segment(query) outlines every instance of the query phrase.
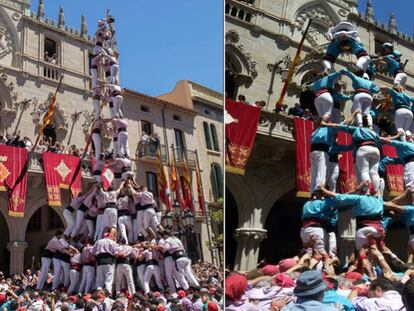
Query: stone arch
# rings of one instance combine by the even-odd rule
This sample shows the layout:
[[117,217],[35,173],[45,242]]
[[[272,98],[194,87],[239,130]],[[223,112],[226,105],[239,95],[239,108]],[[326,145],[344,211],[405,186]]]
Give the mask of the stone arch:
[[1,192],[0,195],[0,202],[3,202],[1,203],[0,204],[0,215],[5,219],[7,226],[8,235],[10,236],[11,228],[10,222],[7,220],[9,219],[8,212],[8,206],[7,208],[8,203],[7,199],[7,195],[5,192]]
[[297,69],[295,76],[295,81],[298,85],[302,85],[307,83],[312,82],[312,77],[314,77],[316,73],[318,73],[324,70],[324,68],[321,62],[317,61],[314,61],[307,63]]
[[256,62],[252,58],[249,52],[247,52],[242,44],[240,44],[240,37],[238,32],[234,30],[230,30],[226,33],[225,56],[226,89],[226,92],[230,97],[235,98],[239,87],[242,86],[249,87],[253,81],[257,77]]
[[245,182],[242,176],[227,173],[226,176],[226,186],[231,192],[235,200],[237,206],[239,219],[238,224],[238,228],[248,227],[259,227],[263,226],[259,223],[259,219],[256,219],[255,215],[251,213],[256,205],[254,197],[249,187]]

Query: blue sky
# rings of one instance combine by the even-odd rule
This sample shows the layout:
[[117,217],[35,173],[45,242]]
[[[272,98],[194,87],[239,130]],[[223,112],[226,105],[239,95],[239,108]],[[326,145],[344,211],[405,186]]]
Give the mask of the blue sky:
[[[413,0],[372,0],[375,14],[375,19],[387,25],[388,25],[389,17],[391,11],[395,14],[398,28],[399,31],[408,35],[411,36],[413,35],[413,31],[414,21],[412,17],[413,4]],[[360,11],[365,14],[367,0],[359,0],[360,7]]]
[[[57,21],[60,5],[64,6],[66,25],[80,31],[81,14],[85,15],[89,34],[93,35],[96,29],[98,19],[104,16],[108,7],[115,18],[118,46],[120,53],[120,63],[121,85],[151,95],[156,96],[171,91],[178,80],[191,80],[220,92],[223,90],[223,5],[221,0],[124,0],[120,1],[106,0],[44,0],[46,17]],[[31,11],[37,12],[38,0],[31,0]]]

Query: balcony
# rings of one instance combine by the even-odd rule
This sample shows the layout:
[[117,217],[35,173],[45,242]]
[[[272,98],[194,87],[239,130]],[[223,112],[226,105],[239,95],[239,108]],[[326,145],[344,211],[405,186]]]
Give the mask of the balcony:
[[49,63],[44,61],[40,61],[42,62],[39,62],[39,75],[44,77],[45,78],[55,81],[59,81],[61,77],[62,74],[61,69],[60,67],[54,64]]
[[184,159],[187,161],[187,165],[194,168],[197,167],[197,156],[196,151],[187,149],[185,148],[178,147],[174,147],[173,150],[175,158],[176,163],[179,165],[183,165]]
[[[154,162],[158,162],[157,155],[157,145],[153,143],[145,143],[139,142],[138,145],[137,154],[137,158],[144,161]],[[167,149],[165,145],[159,145],[161,152],[161,157],[163,164],[167,164],[168,160],[167,155]]]
[[[44,173],[43,168],[43,162],[42,153],[36,152],[31,152],[33,151],[29,152],[28,151],[29,164],[28,168],[28,172],[34,174],[42,174]],[[91,179],[92,173],[92,165],[90,161],[82,159],[81,162],[81,170],[82,178],[87,179]]]
[[293,123],[293,117],[287,115],[282,113],[277,113],[265,110],[262,110],[261,113],[257,130],[258,135],[259,134],[294,142],[293,132],[294,128]]
[[253,7],[255,1],[253,0],[247,0],[243,1],[228,1],[225,6],[225,14],[246,22],[251,23],[253,17],[255,13],[255,11]]

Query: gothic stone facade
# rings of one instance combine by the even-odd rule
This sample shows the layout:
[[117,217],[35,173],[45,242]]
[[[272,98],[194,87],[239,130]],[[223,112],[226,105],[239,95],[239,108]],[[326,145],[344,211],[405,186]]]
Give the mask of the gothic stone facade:
[[[235,240],[228,243],[227,254],[227,264],[234,265],[236,269],[245,270],[255,267],[259,257],[271,258],[271,252],[278,254],[279,258],[297,252],[290,244],[300,247],[299,231],[301,206],[305,201],[294,198],[295,173],[294,148],[291,119],[272,113],[284,82],[282,78],[295,54],[308,20],[313,19],[303,50],[301,61],[291,82],[284,102],[290,106],[299,101],[301,85],[312,78],[312,71],[321,68],[321,58],[329,41],[326,34],[329,28],[341,21],[352,21],[358,28],[359,36],[370,54],[376,53],[382,42],[391,41],[402,53],[404,59],[410,59],[414,51],[414,42],[412,38],[397,31],[395,18],[391,15],[389,25],[383,25],[374,19],[374,9],[369,2],[366,14],[360,14],[357,10],[358,2],[354,0],[253,0],[247,1],[227,0],[225,10],[225,23],[226,95],[235,98],[239,94],[244,94],[249,102],[264,100],[267,104],[262,113],[255,144],[245,177],[226,173],[226,188],[227,208],[238,215],[238,219],[227,223],[227,237],[233,235]],[[349,215],[343,215],[339,227],[341,238],[342,255],[352,250],[353,223],[349,221]],[[406,69],[408,76],[407,92],[412,95],[414,91],[414,63],[408,62]],[[357,60],[351,55],[341,55],[336,64],[337,69]],[[379,74],[375,80],[378,86],[392,86],[392,78]],[[343,92],[350,92],[350,80],[344,79]],[[400,245],[403,250],[405,245],[401,241]],[[404,234],[400,231],[391,235]],[[290,243],[285,243],[288,235]],[[260,249],[261,242],[264,247]]]

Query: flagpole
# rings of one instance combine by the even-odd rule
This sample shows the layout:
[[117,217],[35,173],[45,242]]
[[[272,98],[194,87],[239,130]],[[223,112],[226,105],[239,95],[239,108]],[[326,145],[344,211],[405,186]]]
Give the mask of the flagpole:
[[288,75],[283,86],[280,96],[276,104],[277,105],[278,105],[282,104],[285,96],[287,92],[288,86],[293,77],[293,75],[295,71],[295,69],[299,62],[300,58],[300,54],[302,50],[304,43],[304,41],[307,35],[310,26],[312,22],[312,18],[311,20],[310,18],[307,26],[303,34],[302,38],[300,42],[294,58],[290,66],[288,73]]
[[[61,86],[64,75],[61,75],[59,82],[51,102],[49,106],[49,108],[46,114],[50,111],[51,106],[55,104],[57,94]],[[45,126],[44,123],[40,126],[39,130],[38,135],[36,139],[35,143],[33,146],[32,151],[34,151],[40,139],[40,137],[43,131]],[[50,116],[53,116],[53,112],[52,115]]]
[[201,177],[201,173],[199,163],[199,159],[198,152],[199,151],[195,150],[196,156],[196,165],[198,173],[199,180],[201,187],[201,194],[204,204],[204,217],[206,222],[207,232],[209,243],[209,249],[211,257],[213,263],[216,264],[214,254],[212,250],[212,241],[210,229],[211,221],[211,217],[210,220],[210,226],[209,223],[208,217],[207,213],[208,211],[204,195],[202,178]]

